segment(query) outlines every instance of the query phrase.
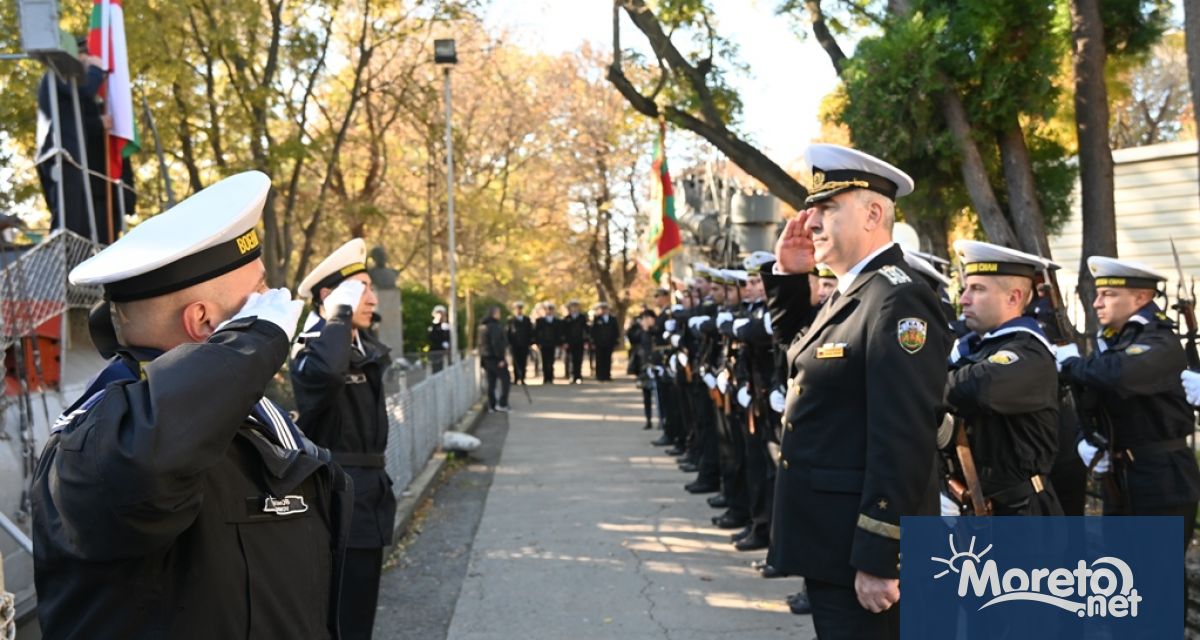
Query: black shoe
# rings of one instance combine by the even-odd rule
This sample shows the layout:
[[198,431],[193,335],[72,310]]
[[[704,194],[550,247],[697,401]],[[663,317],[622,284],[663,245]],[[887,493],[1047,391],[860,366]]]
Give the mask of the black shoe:
[[665,434],[656,440],[651,442],[652,445],[657,446],[665,446],[673,444],[673,440],[667,436]]
[[734,516],[726,513],[719,516],[714,516],[712,519],[713,524],[719,528],[724,529],[737,529],[745,526],[749,524],[749,518],[742,516],[743,517]]
[[765,564],[765,560],[763,566],[758,569],[760,576],[765,579],[772,579],[784,577],[784,574],[770,564]]
[[719,485],[712,483],[702,482],[698,480],[684,486],[685,490],[692,494],[700,494],[713,493],[719,491]]
[[713,508],[720,509],[728,507],[728,501],[724,493],[709,497],[707,500],[708,505]]
[[733,534],[731,534],[730,539],[731,543],[736,543],[753,533],[753,527],[748,525],[739,531]]
[[680,463],[678,467],[683,473],[694,473],[698,472],[699,468],[695,464],[688,462]]
[[812,613],[812,609],[806,591],[803,591],[788,597],[787,602],[792,613],[796,615],[807,615]]
[[741,539],[735,543],[735,549],[742,552],[766,549],[769,545],[769,536],[756,532],[752,532],[751,534]]
[[694,461],[690,460],[689,456],[685,455],[680,455],[675,458],[676,463],[680,464],[689,463],[694,463]]
[[664,454],[671,456],[678,456],[683,454],[687,451],[677,445],[671,449],[665,451]]
[[644,430],[648,430],[652,429],[652,425],[650,421],[647,421],[644,426],[643,428]]

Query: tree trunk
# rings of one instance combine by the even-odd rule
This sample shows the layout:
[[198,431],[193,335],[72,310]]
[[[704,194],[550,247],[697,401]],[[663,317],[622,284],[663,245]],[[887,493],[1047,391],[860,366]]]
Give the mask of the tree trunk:
[[1095,255],[1117,257],[1115,218],[1113,162],[1108,133],[1109,112],[1105,76],[1106,53],[1103,27],[1098,0],[1070,0],[1074,60],[1076,121],[1079,151],[1081,207],[1083,233],[1081,262],[1079,270],[1079,298],[1087,314],[1089,334],[1097,324],[1091,304],[1095,296],[1094,281],[1087,267],[1086,258]]
[[1030,158],[1023,131],[1015,118],[1006,130],[997,135],[997,142],[1000,150],[1009,203],[1009,208],[1020,249],[1047,259],[1051,258],[1044,220],[1037,197],[1036,183]]
[[961,172],[971,200],[986,234],[989,242],[1009,247],[1017,247],[1017,240],[997,200],[977,145],[972,136],[972,130],[960,97],[950,87],[949,80],[942,76],[941,80],[946,88],[941,93],[940,99],[943,112],[961,157]]
[[1192,97],[1193,117],[1200,112],[1200,0],[1183,0],[1184,14],[1184,24],[1189,85]]

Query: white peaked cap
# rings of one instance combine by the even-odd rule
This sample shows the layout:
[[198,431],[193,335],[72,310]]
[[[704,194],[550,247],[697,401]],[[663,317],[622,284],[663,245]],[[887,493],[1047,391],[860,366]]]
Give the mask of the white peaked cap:
[[361,238],[355,238],[345,243],[327,257],[312,271],[304,278],[298,288],[298,294],[305,299],[312,297],[322,288],[332,288],[342,281],[352,276],[366,271],[365,259],[367,255],[366,242]]

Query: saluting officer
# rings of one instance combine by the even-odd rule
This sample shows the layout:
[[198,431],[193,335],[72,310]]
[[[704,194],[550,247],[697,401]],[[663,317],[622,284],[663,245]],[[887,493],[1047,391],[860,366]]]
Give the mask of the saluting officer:
[[367,331],[378,302],[365,266],[366,244],[358,237],[338,248],[303,279],[298,290],[302,297],[311,298],[320,319],[299,336],[296,353],[289,369],[299,413],[298,425],[315,443],[330,450],[334,459],[354,480],[355,504],[343,575],[340,625],[343,638],[371,638],[382,566],[382,549],[392,543],[396,508],[396,502],[384,463],[389,427],[382,377],[390,364],[389,349]]
[[427,331],[430,359],[433,372],[440,372],[447,360],[451,347],[450,325],[447,319],[446,306],[438,304],[432,309],[432,319]]
[[303,306],[285,289],[267,290],[256,225],[271,186],[268,176],[250,171],[220,181],[145,222],[69,273],[72,285],[103,286],[120,351],[55,425],[34,473],[33,529],[38,612],[43,637],[116,639],[337,638],[337,588],[352,503],[350,480],[324,451],[307,440],[280,409],[262,395],[284,361]]
[[[788,222],[776,246],[777,264],[763,269],[774,330],[789,347],[788,356],[794,375],[787,394],[772,534],[775,568],[785,574],[805,576],[817,634],[822,638],[896,638],[898,634],[900,516],[938,514],[937,479],[935,472],[937,409],[945,389],[949,341],[937,297],[905,263],[902,250],[891,241],[895,199],[911,192],[914,184],[906,173],[870,155],[835,145],[811,145],[806,153],[814,178],[805,210]],[[818,261],[838,275],[838,288],[802,336],[797,333],[810,308],[808,275]]]
[[1182,515],[1184,548],[1191,540],[1200,492],[1200,470],[1186,437],[1194,431],[1194,414],[1179,384],[1180,373],[1186,368],[1186,357],[1173,324],[1154,302],[1156,291],[1166,277],[1139,263],[1098,256],[1088,257],[1088,267],[1094,277],[1097,295],[1093,305],[1102,328],[1097,341],[1097,350],[1085,358],[1071,345],[1056,350],[1062,377],[1094,393],[1098,403],[1093,417],[1098,420],[1095,432],[1085,434],[1076,446],[1085,465],[1098,474],[1113,473],[1116,487],[1105,485],[1104,504],[1105,514],[1158,515]]
[[[963,317],[971,332],[959,338],[950,356],[951,369],[945,395],[954,414],[963,419],[982,492],[995,515],[1063,515],[1048,477],[1056,457],[1058,442],[1058,396],[1057,373],[1051,345],[1036,320],[1023,314],[1031,299],[1034,277],[1040,270],[1058,267],[1039,257],[992,244],[962,239],[953,245],[961,260],[965,278],[960,300]],[[953,448],[955,440],[948,432],[940,446]]]

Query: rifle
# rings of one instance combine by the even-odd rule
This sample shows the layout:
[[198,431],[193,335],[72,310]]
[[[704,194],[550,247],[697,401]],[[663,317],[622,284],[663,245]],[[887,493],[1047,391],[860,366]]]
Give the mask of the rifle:
[[1197,333],[1197,323],[1194,311],[1195,303],[1195,284],[1193,279],[1190,292],[1185,285],[1185,280],[1179,257],[1172,237],[1170,242],[1178,277],[1176,302],[1172,306],[1179,314],[1187,331],[1186,336],[1185,351],[1188,368],[1193,371],[1200,370],[1200,354],[1197,349],[1196,341]]
[[971,506],[974,515],[981,516],[993,515],[991,502],[984,497],[966,433],[966,424],[960,419],[956,419],[954,427],[956,432],[956,438],[955,449],[958,462],[967,486],[965,492],[960,486],[956,486],[958,479],[951,478],[948,484],[956,500],[961,504]]

